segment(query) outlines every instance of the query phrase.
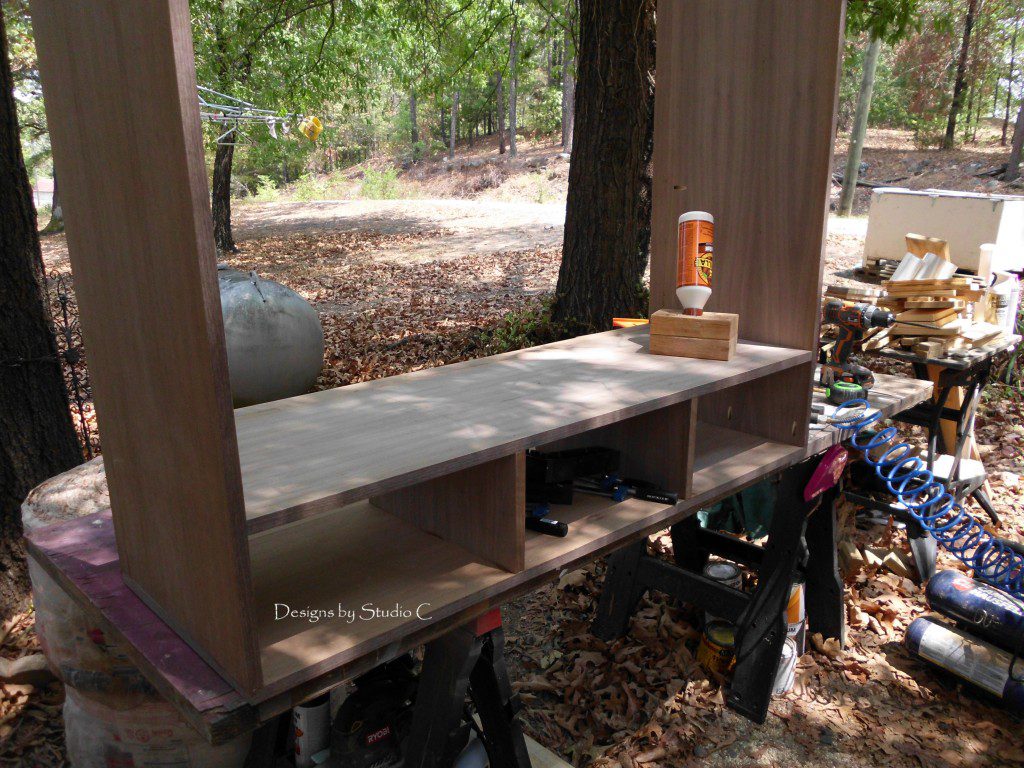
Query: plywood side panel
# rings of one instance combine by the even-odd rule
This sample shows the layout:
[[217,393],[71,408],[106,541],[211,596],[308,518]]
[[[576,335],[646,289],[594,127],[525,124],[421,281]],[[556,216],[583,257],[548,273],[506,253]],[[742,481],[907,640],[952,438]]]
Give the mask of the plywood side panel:
[[775,442],[793,445],[805,445],[808,435],[810,405],[815,364],[808,363],[797,367],[711,394],[700,399],[697,410],[699,420],[750,435],[756,435]]
[[103,446],[120,557],[125,579],[169,623],[242,689],[255,689],[260,683],[239,464],[230,399],[205,167],[200,132],[188,0],[115,1],[35,0],[31,4],[50,132],[65,205],[68,241]]
[[681,498],[689,498],[696,428],[696,401],[690,400],[644,414],[564,440],[541,446],[542,450],[550,451],[581,447],[601,446],[618,450],[621,454],[620,475],[653,483],[664,489],[678,493]]
[[522,571],[525,560],[525,454],[518,453],[370,499],[374,505],[397,515],[418,528],[462,547],[473,554],[512,573]]
[[683,212],[695,209],[713,213],[716,227],[713,291],[708,310],[740,313],[740,338],[812,351],[817,340],[824,234],[826,225],[844,11],[843,0],[678,0],[659,5],[651,284],[651,310],[678,306],[675,297],[677,218]]

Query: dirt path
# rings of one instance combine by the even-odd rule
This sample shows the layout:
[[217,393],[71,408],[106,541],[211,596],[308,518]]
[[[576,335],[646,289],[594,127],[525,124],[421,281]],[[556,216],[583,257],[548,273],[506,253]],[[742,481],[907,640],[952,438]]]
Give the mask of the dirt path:
[[408,199],[404,200],[372,200],[254,203],[237,206],[234,213],[236,238],[240,241],[296,233],[308,235],[317,232],[381,232],[389,234],[411,234],[442,230],[439,234],[382,248],[378,254],[382,260],[407,261],[444,260],[468,255],[558,247],[562,243],[565,208],[562,203],[503,202],[490,200]]

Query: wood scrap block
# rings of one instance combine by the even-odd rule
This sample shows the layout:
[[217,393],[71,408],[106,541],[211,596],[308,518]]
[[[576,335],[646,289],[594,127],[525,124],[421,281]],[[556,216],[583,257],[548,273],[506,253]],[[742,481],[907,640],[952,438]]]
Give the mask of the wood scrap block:
[[851,575],[860,571],[864,566],[866,561],[863,554],[858,547],[848,540],[843,540],[838,543],[838,552],[840,557],[842,570],[845,575]]
[[966,308],[966,300],[954,297],[942,298],[927,296],[929,297],[920,297],[910,298],[902,300],[907,310],[927,310],[950,309],[961,311]]
[[905,311],[897,314],[896,319],[903,322],[920,322],[946,324],[956,317],[958,313],[955,309],[949,308],[943,309],[914,309]]
[[905,239],[908,252],[918,257],[923,257],[928,253],[933,253],[946,261],[950,261],[951,259],[948,242],[940,238],[930,237],[914,233],[907,233]]
[[915,565],[903,552],[896,550],[890,550],[882,560],[883,567],[895,574],[904,578],[917,581],[917,571]]
[[867,566],[882,567],[884,562],[884,557],[888,554],[888,550],[876,548],[866,547],[863,551],[865,561]]
[[660,310],[652,314],[650,328],[650,352],[654,354],[726,361],[731,359],[736,350],[739,318],[736,314],[707,312],[699,316],[685,315],[679,310]]
[[914,353],[920,357],[924,358],[939,359],[946,356],[953,339],[945,340],[939,339],[935,339],[918,343],[913,346]]
[[699,316],[687,315],[680,310],[658,310],[652,316],[650,322],[650,334],[655,335],[678,336],[692,338],[726,340],[738,338],[738,314],[707,312]]
[[963,320],[956,319],[945,325],[940,325],[931,323],[918,325],[913,325],[898,323],[891,329],[890,333],[895,336],[921,336],[925,334],[929,336],[956,336],[960,331]]
[[891,343],[891,329],[883,329],[878,333],[867,339],[861,344],[863,351],[871,351],[884,348]]
[[904,348],[911,348],[922,342],[923,338],[919,336],[904,336],[899,338],[899,345]]

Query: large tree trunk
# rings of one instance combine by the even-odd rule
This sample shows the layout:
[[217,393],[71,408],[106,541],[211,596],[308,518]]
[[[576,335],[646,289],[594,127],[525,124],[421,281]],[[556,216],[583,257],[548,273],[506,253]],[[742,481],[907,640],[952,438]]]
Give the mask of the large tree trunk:
[[505,138],[505,106],[503,90],[503,75],[500,70],[497,74],[496,94],[497,110],[497,126],[499,146],[499,154],[503,155],[506,151]]
[[655,51],[654,3],[650,0],[580,0],[579,48],[577,52],[576,127],[570,170],[563,251],[552,318],[574,332],[608,329],[614,316],[640,316],[647,311],[642,281],[647,262],[650,237],[651,191],[650,163],[653,144],[654,67]]
[[43,231],[46,234],[52,234],[61,232],[65,229],[61,198],[60,200],[58,177],[54,168],[53,179],[53,189],[50,219]]
[[871,37],[864,59],[862,80],[858,97],[845,170],[839,210],[839,216],[852,216],[857,182],[870,111],[875,77],[881,46],[881,38]]
[[212,212],[215,242],[218,249],[225,253],[232,253],[237,251],[233,237],[231,219],[231,182],[235,134],[232,133],[222,141],[230,143],[217,144],[214,161],[212,191]]
[[573,46],[572,33],[576,0],[568,0],[563,41],[562,62],[562,115],[561,126],[562,130],[561,141],[564,152],[571,153],[574,122],[575,77],[574,72],[575,62],[572,52]]
[[1013,181],[1020,177],[1020,168],[1022,157],[1022,151],[1024,151],[1024,99],[1022,99],[1018,113],[1012,141],[1011,151],[1006,170],[1003,177],[1003,181]]
[[[1004,117],[1002,125],[1000,144],[1006,146],[1011,107],[1011,100],[1013,93],[1013,88],[1015,77],[1016,53],[1017,41],[1019,30],[1019,20],[1015,20],[1013,34],[1011,40],[1011,54],[1007,79],[1008,84],[1006,93]],[[998,92],[998,80],[997,82],[997,94]]]
[[451,124],[449,140],[449,146],[448,157],[450,161],[454,160],[457,136],[459,107],[460,96],[461,92],[457,89],[454,95],[451,117]]
[[415,90],[411,90],[409,104],[411,128],[411,141],[415,153],[416,146],[419,141],[419,133],[417,119],[417,102]]
[[517,89],[518,85],[517,62],[518,56],[517,31],[514,26],[510,43],[510,71],[509,96],[509,154],[511,158],[517,158]]
[[44,480],[83,461],[71,420],[67,396],[45,295],[45,279],[32,192],[22,156],[4,23],[0,16],[0,217],[0,306],[4,307],[0,331],[0,448],[0,584],[0,612],[6,616],[25,598],[28,586],[21,535],[20,505],[30,489]]
[[942,145],[943,149],[952,149],[955,144],[956,124],[962,106],[966,81],[967,68],[970,49],[971,36],[974,24],[978,0],[969,0],[963,36],[959,54],[952,101],[944,139]]

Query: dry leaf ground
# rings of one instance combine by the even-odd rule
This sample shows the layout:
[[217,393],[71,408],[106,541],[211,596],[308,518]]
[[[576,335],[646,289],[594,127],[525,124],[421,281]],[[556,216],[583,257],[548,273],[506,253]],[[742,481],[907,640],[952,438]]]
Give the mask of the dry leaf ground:
[[[846,601],[851,636],[846,651],[821,643],[800,660],[796,690],[773,703],[767,724],[757,727],[724,709],[721,689],[694,662],[697,629],[686,612],[655,593],[644,599],[627,638],[607,645],[587,632],[605,566],[599,561],[506,606],[509,658],[525,707],[524,718],[530,733],[578,766],[767,766],[797,764],[813,766],[959,766],[1010,765],[1024,762],[1021,720],[910,658],[901,646],[905,627],[926,609],[920,587],[889,574],[867,570],[850,578]],[[240,251],[229,262],[291,286],[315,305],[324,326],[329,348],[320,387],[330,387],[477,356],[487,351],[481,332],[492,328],[506,313],[536,305],[553,288],[558,269],[561,228],[547,207],[489,200],[474,208],[459,200],[369,203],[275,204],[245,206],[239,225]],[[1020,393],[992,390],[983,407],[977,428],[1003,520],[1000,533],[1024,539],[1024,496],[1018,478],[1024,470]],[[58,685],[39,690],[0,688],[0,766],[59,766],[63,758]],[[827,279],[852,280],[863,243],[864,219],[835,222],[828,241]],[[11,659],[37,651],[30,611],[3,625],[0,655]],[[861,544],[907,545],[900,531],[877,527],[849,532]],[[43,241],[48,269],[69,271],[63,236]],[[650,545],[667,556],[670,543],[661,535]]]

